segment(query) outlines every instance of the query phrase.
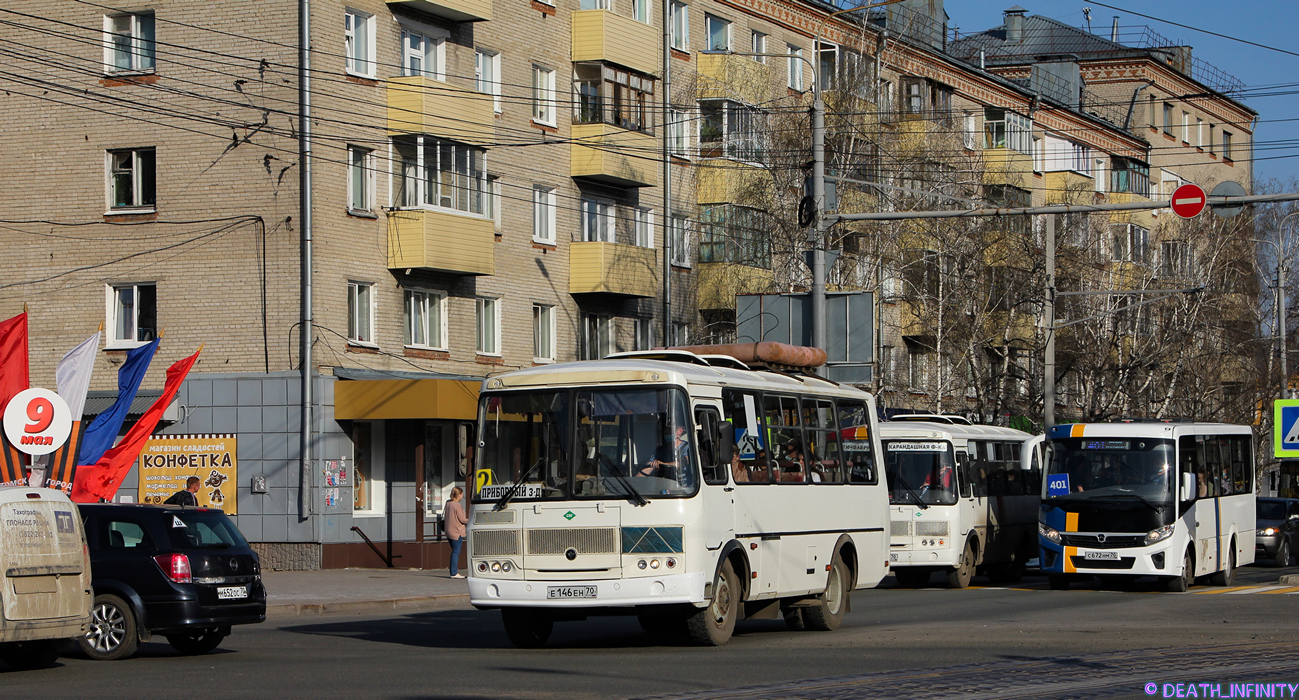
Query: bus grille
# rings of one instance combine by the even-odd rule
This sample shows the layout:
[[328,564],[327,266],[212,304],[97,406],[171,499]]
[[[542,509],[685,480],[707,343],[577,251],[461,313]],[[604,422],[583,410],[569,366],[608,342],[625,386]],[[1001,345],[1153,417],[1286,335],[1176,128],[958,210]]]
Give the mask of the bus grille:
[[911,521],[899,521],[895,520],[891,522],[891,527],[890,532],[893,537],[903,536],[910,536],[911,532]]
[[1119,535],[1107,536],[1102,543],[1096,535],[1085,535],[1061,533],[1062,544],[1066,546],[1112,549],[1140,547],[1145,546],[1144,535]]
[[473,530],[471,536],[471,552],[473,556],[517,556],[520,552],[518,530]]
[[571,547],[581,554],[618,554],[617,528],[585,528],[583,529],[547,529],[529,530],[527,534],[527,555],[552,555],[561,554]]
[[486,524],[514,524],[517,512],[510,510],[504,510],[502,511],[480,511],[475,513],[473,521],[475,525]]
[[915,532],[916,536],[947,536],[949,533],[949,523],[946,521],[917,521],[915,524]]

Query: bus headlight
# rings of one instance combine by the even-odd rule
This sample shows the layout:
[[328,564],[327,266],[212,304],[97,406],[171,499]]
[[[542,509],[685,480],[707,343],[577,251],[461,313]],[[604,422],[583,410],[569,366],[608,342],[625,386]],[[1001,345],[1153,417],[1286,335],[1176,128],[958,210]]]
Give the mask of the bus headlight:
[[1151,531],[1144,537],[1144,545],[1148,546],[1164,540],[1170,537],[1173,533],[1174,529],[1174,525],[1167,525]]
[[1061,543],[1061,538],[1059,532],[1055,529],[1047,526],[1039,521],[1038,526],[1038,530],[1040,535],[1050,541],[1057,544]]

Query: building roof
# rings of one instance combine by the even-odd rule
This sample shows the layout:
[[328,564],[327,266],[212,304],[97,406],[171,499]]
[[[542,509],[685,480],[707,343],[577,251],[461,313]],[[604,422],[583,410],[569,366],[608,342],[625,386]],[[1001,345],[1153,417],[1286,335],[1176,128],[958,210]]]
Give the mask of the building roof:
[[[115,389],[108,391],[89,391],[83,410],[82,419],[95,416],[109,409],[116,401],[119,394]],[[139,416],[161,397],[162,390],[147,390],[141,389],[137,393],[128,410],[127,417],[132,418]]]

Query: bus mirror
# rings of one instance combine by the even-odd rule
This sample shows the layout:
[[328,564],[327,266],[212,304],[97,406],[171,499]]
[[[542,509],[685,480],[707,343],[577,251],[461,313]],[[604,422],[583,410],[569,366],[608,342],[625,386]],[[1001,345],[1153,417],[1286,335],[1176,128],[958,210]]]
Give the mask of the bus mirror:
[[717,425],[717,439],[719,463],[729,465],[734,458],[733,429],[730,421],[720,421]]
[[1182,473],[1180,501],[1190,501],[1195,499],[1195,476],[1190,472]]

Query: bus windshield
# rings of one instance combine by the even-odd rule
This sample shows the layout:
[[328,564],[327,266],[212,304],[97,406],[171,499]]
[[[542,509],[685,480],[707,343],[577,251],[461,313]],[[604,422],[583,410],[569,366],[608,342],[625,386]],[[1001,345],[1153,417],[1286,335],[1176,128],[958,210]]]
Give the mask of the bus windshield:
[[689,495],[697,490],[697,469],[690,418],[684,394],[679,389],[663,388],[634,389],[620,388],[604,390],[556,390],[483,394],[482,403],[481,446],[477,469],[475,501],[496,501],[509,494],[511,500],[561,499],[591,497],[640,499]]
[[922,440],[886,440],[884,444],[886,476],[888,480],[890,504],[954,505],[957,500],[955,471],[950,443],[944,441]]
[[1156,506],[1172,503],[1174,483],[1171,466],[1175,463],[1173,441],[1152,438],[1102,439],[1092,438],[1060,438],[1047,442],[1049,454],[1044,499],[1065,498],[1075,500],[1138,498]]

